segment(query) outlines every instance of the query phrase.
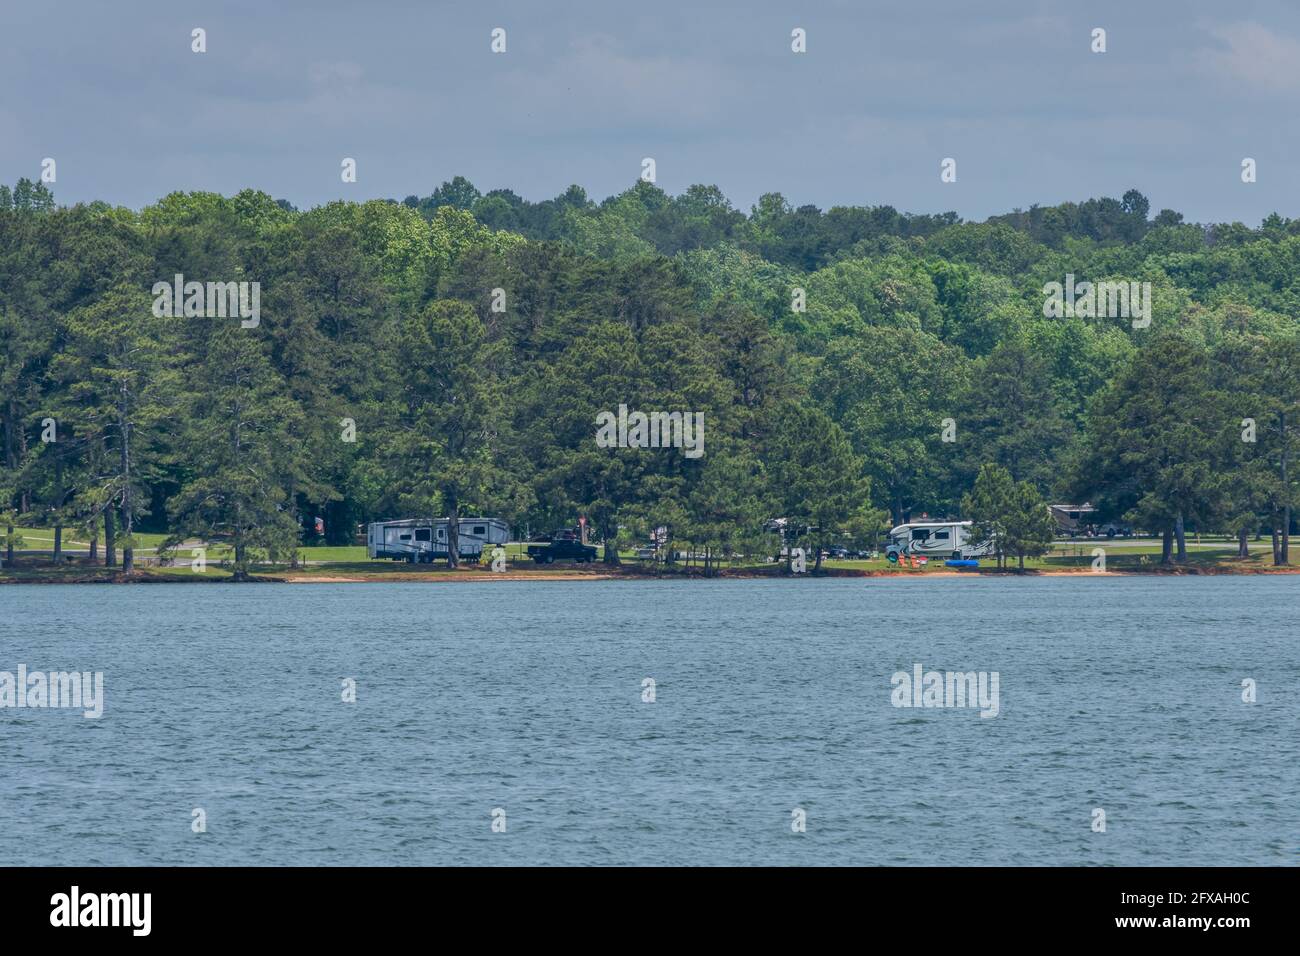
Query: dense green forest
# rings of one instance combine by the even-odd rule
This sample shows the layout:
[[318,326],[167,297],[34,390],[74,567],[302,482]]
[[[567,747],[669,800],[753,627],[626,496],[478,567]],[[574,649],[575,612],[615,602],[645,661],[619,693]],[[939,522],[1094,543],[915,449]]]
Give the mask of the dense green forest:
[[[520,530],[572,526],[584,514],[600,539],[629,546],[665,526],[673,541],[718,555],[769,548],[762,524],[780,515],[815,539],[866,542],[909,515],[960,516],[989,494],[971,494],[983,465],[1024,500],[1084,501],[1164,537],[1166,561],[1181,560],[1188,531],[1274,535],[1275,561],[1287,561],[1300,383],[1300,219],[1194,226],[1169,209],[1153,215],[1141,193],[1011,212],[980,223],[878,207],[796,208],[768,193],[745,215],[714,187],[694,186],[675,198],[645,181],[598,204],[575,185],[555,199],[533,204],[504,189],[483,194],[459,176],[426,198],[327,205],[302,212],[261,192],[173,194],[138,212],[97,202],[62,208],[40,183],[0,188],[0,532],[26,523],[92,534],[129,567],[134,532],[228,542],[240,566],[320,540],[312,519],[323,516],[326,541],[350,544],[359,522],[410,515],[498,514]],[[704,413],[705,453],[597,446],[596,415],[620,407]],[[1151,283],[1151,323],[1137,329],[1127,317],[1045,316],[1045,285],[1074,280]],[[261,320],[156,315],[154,285],[179,275],[197,282],[258,282]]]

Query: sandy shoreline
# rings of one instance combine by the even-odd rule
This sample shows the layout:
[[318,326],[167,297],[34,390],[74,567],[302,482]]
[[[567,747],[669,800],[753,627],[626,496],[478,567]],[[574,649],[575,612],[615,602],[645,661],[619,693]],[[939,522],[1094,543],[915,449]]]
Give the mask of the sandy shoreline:
[[444,572],[424,575],[409,574],[403,575],[353,575],[349,576],[317,575],[280,576],[276,579],[283,583],[297,584],[310,583],[358,583],[415,581],[426,582],[472,582],[518,580],[607,580],[622,577],[653,580],[653,576],[610,574],[568,574],[561,572],[529,572],[525,574],[495,573],[450,573]]
[[[678,572],[658,574],[625,567],[600,570],[515,570],[506,572],[433,570],[401,573],[382,569],[371,573],[308,574],[290,571],[255,573],[247,583],[327,584],[415,582],[427,583],[444,582],[471,583],[513,581],[600,581],[617,580],[644,581],[791,580],[776,570],[757,569],[729,570],[715,576]],[[975,577],[1038,578],[1068,576],[1093,578],[1281,575],[1300,574],[1300,567],[1275,568],[1268,566],[1246,567],[1218,566],[1161,567],[1157,565],[1140,568],[1122,568],[1096,572],[1089,567],[1015,570],[980,569],[976,570],[937,569],[933,570],[858,569],[829,568],[820,573],[800,575],[805,579],[881,579],[900,580]],[[103,573],[103,569],[61,575],[43,574],[36,568],[29,574],[13,575],[0,570],[0,584],[102,584],[235,583],[228,577],[152,573],[144,569],[129,576]]]

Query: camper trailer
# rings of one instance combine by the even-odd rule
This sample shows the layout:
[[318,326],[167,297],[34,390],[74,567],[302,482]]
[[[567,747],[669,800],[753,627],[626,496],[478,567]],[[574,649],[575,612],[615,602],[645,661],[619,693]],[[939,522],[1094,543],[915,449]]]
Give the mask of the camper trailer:
[[[367,543],[369,559],[403,560],[413,563],[430,563],[436,559],[447,559],[449,519],[415,518],[372,523],[368,526]],[[509,527],[504,521],[495,518],[472,517],[458,519],[458,555],[467,561],[478,562],[485,548],[506,544],[509,539]]]
[[988,556],[994,553],[992,545],[987,542],[977,548],[970,544],[971,521],[926,521],[902,524],[889,531],[889,543],[886,550],[886,556],[895,561],[902,555],[958,560]]

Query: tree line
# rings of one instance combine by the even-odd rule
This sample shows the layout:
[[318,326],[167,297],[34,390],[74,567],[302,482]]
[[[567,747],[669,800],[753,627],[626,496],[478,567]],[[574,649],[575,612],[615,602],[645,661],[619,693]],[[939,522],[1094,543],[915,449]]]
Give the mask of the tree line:
[[[775,193],[741,213],[715,187],[695,186],[676,198],[643,181],[599,204],[575,186],[556,199],[532,204],[503,189],[483,194],[459,177],[424,199],[329,204],[302,212],[261,192],[172,194],[139,211],[96,202],[60,208],[40,183],[0,187],[0,522],[8,561],[23,523],[53,528],[56,553],[71,528],[109,563],[131,569],[139,532],[228,543],[240,574],[255,560],[284,560],[305,542],[350,543],[358,523],[398,516],[492,514],[534,531],[569,526],[585,515],[610,559],[663,527],[674,545],[716,559],[770,549],[763,522],[783,516],[813,545],[874,541],[887,526],[921,514],[969,517],[996,531],[1011,557],[1034,553],[1046,530],[1025,502],[1082,500],[1164,536],[1164,561],[1183,560],[1188,531],[1273,535],[1275,561],[1288,560],[1296,445],[1300,223],[1272,215],[1255,230],[1239,224],[1191,225],[1169,209],[1153,217],[1139,192],[965,223],[953,214],[914,216],[883,207],[793,208]],[[620,406],[704,414],[706,453],[694,460],[674,449],[599,448],[595,421]],[[1065,277],[1152,283],[1152,322],[1137,329],[1124,317],[1045,317],[1042,287]],[[258,282],[262,320],[252,329],[229,317],[156,315],[152,287],[178,275],[197,282]]]

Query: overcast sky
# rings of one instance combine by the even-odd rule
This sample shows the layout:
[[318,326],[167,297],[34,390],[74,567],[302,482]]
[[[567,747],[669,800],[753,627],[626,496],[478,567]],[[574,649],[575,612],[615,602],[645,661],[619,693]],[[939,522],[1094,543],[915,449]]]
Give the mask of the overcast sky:
[[[795,205],[889,204],[913,212],[955,211],[968,218],[1139,188],[1157,209],[1171,206],[1195,221],[1241,220],[1253,225],[1270,211],[1300,217],[1300,4],[1279,2],[1032,2],[908,2],[723,0],[391,2],[236,2],[46,0],[6,4],[0,22],[0,181],[37,177],[44,157],[57,160],[56,198],[62,203],[98,199],[139,208],[174,190],[259,188],[304,208],[330,200],[425,195],[456,173],[485,190],[504,186],[537,201],[578,182],[596,199],[629,187],[647,156],[656,160],[659,185],[675,194],[694,182],[715,183],[745,211],[762,192],[779,191]],[[1241,158],[1257,159],[1258,182],[1241,183]],[[957,183],[940,183],[942,158],[957,159]],[[358,182],[340,182],[342,158],[357,159]],[[792,54],[790,32],[807,30],[807,54]],[[190,52],[194,27],[207,30],[207,53]],[[1094,27],[1107,30],[1107,53],[1089,50]],[[494,27],[506,29],[507,53],[490,52]]]

